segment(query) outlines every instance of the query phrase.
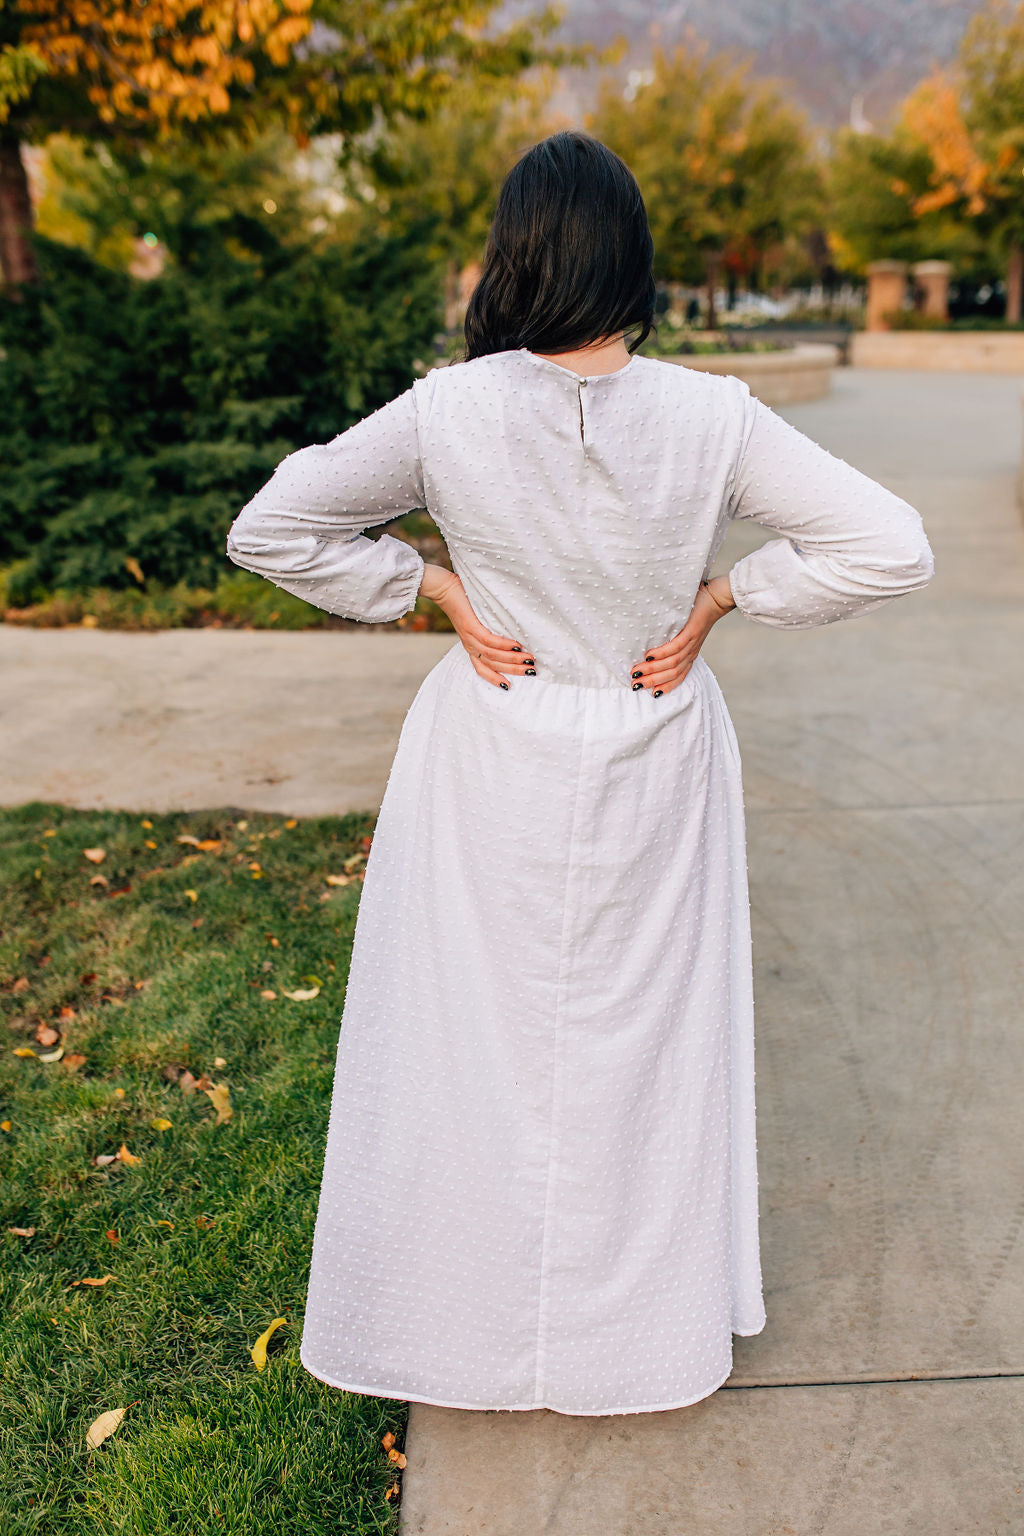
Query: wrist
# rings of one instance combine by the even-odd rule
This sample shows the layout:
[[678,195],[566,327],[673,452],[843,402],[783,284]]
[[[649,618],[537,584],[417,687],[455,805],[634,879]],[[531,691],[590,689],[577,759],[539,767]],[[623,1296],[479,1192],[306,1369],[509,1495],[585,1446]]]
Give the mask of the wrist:
[[458,582],[458,578],[453,572],[442,566],[425,562],[418,594],[426,597],[442,607],[447,597]]
[[719,618],[737,607],[727,575],[721,575],[715,577],[702,579],[701,586],[717,609]]

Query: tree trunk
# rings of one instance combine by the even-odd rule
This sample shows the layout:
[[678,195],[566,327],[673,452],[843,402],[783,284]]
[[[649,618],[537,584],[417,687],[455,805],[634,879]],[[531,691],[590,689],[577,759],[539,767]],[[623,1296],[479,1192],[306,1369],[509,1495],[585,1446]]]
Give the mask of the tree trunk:
[[1017,240],[1010,245],[1006,274],[1006,308],[1005,319],[1007,323],[1020,323],[1022,316],[1022,280],[1024,280],[1024,246]]
[[716,297],[721,261],[719,253],[707,253],[705,259],[707,304],[706,302],[706,327],[709,331],[717,329],[718,320],[716,305]]
[[39,281],[40,274],[31,241],[33,219],[30,193],[18,135],[9,125],[0,129],[0,271],[4,282],[14,295],[23,284]]

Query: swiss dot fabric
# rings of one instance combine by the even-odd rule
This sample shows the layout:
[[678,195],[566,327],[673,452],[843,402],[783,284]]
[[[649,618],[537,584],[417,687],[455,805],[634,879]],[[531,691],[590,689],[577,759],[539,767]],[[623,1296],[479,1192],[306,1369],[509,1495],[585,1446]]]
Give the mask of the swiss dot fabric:
[[536,657],[537,677],[512,677],[507,693],[480,678],[458,644],[427,675],[407,715],[385,793],[362,894],[338,1052],[300,1358],[314,1376],[348,1390],[471,1409],[550,1409],[586,1415],[664,1410],[707,1397],[731,1372],[733,1334],[757,1334],[766,1322],[759,1255],[750,938],[740,757],[723,696],[704,658],[663,698],[631,690],[630,666],[681,628],[732,516],[755,520],[783,535],[737,563],[729,576],[746,618],[784,628],[852,617],[928,582],[933,559],[916,510],[779,419],[739,382],[636,356],[615,374],[587,378],[520,349],[437,370],[332,442],[294,452],[234,521],[228,555],[324,608],[364,620],[394,619],[414,604],[423,564],[410,545],[362,530],[420,505],[435,517],[479,618]]

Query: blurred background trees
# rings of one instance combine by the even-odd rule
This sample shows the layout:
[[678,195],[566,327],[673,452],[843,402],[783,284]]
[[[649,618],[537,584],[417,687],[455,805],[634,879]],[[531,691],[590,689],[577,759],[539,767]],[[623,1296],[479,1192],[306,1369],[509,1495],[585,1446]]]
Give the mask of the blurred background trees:
[[[986,309],[1019,324],[1024,256],[1024,4],[992,0],[966,25],[958,50],[911,89],[886,121],[827,130],[797,109],[781,82],[758,78],[748,57],[717,53],[693,34],[643,53],[564,47],[552,10],[523,15],[480,0],[150,0],[143,9],[91,0],[0,0],[0,484],[0,575],[10,604],[26,605],[55,591],[154,590],[176,583],[215,584],[224,572],[223,535],[240,506],[292,447],[329,437],[398,392],[443,354],[458,355],[458,330],[503,174],[528,145],[556,128],[581,122],[624,156],[641,180],[654,234],[662,305],[686,301],[692,325],[710,331],[776,305],[828,316],[829,294],[840,284],[853,296],[873,258],[952,260],[963,292],[984,292]],[[587,81],[588,111],[581,115],[570,83]]]

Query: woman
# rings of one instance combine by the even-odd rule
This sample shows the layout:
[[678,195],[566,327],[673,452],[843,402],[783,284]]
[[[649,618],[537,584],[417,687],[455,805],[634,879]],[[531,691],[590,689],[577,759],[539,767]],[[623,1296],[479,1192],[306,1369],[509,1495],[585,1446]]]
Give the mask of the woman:
[[[765,1323],[759,1255],[750,938],[740,759],[722,694],[699,649],[712,626],[735,606],[752,621],[792,629],[853,617],[928,582],[932,557],[916,510],[779,419],[741,383],[636,355],[653,321],[652,243],[641,193],[625,164],[592,137],[565,131],[534,146],[505,179],[467,323],[468,360],[429,375],[330,443],[294,452],[236,519],[227,542],[231,559],[329,611],[368,621],[396,620],[424,593],[448,613],[459,640],[424,680],[404,722],[366,872],[338,1053],[300,1359],[314,1376],[347,1390],[471,1409],[551,1409],[581,1416],[672,1409],[708,1396],[730,1375],[733,1334],[757,1334]],[[362,530],[425,506],[443,531],[455,573],[426,564],[408,544]],[[751,519],[783,535],[708,579],[729,518]]]

